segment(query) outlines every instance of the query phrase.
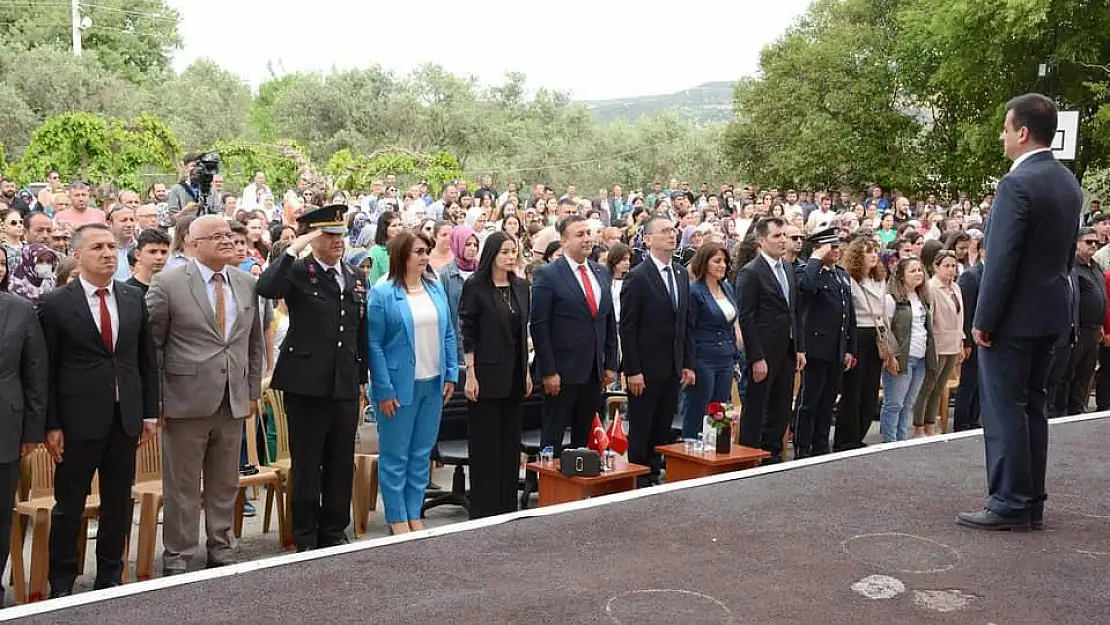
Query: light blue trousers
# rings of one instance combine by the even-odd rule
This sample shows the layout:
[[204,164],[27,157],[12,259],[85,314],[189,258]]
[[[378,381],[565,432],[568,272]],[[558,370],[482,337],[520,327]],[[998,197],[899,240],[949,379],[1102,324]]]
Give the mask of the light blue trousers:
[[398,406],[392,419],[379,411],[376,422],[379,436],[379,480],[386,522],[391,524],[419,520],[430,473],[430,456],[437,440],[443,405],[442,383],[438,377],[415,382],[412,404]]

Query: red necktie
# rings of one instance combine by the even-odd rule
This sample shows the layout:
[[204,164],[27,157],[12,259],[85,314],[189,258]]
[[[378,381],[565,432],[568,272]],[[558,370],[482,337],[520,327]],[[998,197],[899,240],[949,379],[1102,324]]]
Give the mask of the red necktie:
[[597,305],[591,282],[586,270],[585,265],[579,265],[578,267],[585,291],[588,308],[592,317],[596,318],[597,312]]
[[95,293],[99,298],[100,328],[102,339],[109,352],[114,352],[114,345],[111,318],[107,302],[108,290],[105,288],[98,288]]

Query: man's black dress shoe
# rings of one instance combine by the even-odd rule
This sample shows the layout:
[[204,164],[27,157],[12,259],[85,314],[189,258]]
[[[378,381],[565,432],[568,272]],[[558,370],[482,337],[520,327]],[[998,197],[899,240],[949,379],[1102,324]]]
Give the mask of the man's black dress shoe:
[[235,564],[235,560],[208,560],[205,566],[206,569],[210,569],[219,568]]
[[1031,529],[1039,531],[1044,529],[1044,523],[1043,516],[1044,512],[1043,507],[1039,507],[1030,510],[1030,523]]
[[166,577],[184,574],[186,573],[186,569],[180,568],[164,568],[162,573],[162,577]]
[[68,588],[51,588],[48,598],[50,599],[54,599],[71,596],[72,594],[72,587]]
[[123,583],[115,580],[111,581],[102,581],[98,580],[94,583],[93,590],[99,590],[119,586]]
[[1028,531],[1031,527],[1029,518],[1023,515],[1011,517],[999,515],[985,508],[977,511],[959,513],[956,517],[956,523],[968,527],[978,529],[998,531],[1010,530],[1015,531]]

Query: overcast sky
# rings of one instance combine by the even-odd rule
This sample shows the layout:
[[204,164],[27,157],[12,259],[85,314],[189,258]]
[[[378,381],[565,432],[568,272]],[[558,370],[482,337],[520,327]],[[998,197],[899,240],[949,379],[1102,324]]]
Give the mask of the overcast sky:
[[576,99],[594,99],[670,93],[708,81],[737,79],[756,70],[759,51],[779,36],[810,4],[810,0],[573,0],[533,2],[498,0],[167,0],[183,16],[179,29],[186,45],[174,60],[178,71],[199,57],[208,57],[257,86],[267,77],[267,62],[272,62],[278,73],[364,67],[375,63],[402,74],[425,62],[437,63],[456,74],[475,74],[484,83],[497,83],[508,70],[526,73],[528,89],[543,87],[570,91]]

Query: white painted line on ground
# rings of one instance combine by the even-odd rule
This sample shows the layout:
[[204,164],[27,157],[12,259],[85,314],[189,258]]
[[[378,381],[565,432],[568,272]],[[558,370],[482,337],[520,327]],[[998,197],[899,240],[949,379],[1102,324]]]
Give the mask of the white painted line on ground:
[[[465,521],[412,533],[353,542],[349,544],[301,553],[285,554],[213,569],[201,570],[181,575],[157,578],[102,590],[85,592],[64,598],[16,606],[0,610],[0,621],[6,621],[177,586],[248,573],[255,571],[401,543],[479,529],[522,519],[547,516],[602,506],[670,492],[786,471],[904,448],[946,442],[979,436],[982,430],[968,431],[873,445],[863,448],[689,480],[574,502],[516,512],[482,519]],[[1050,421],[1051,426],[1109,418],[1110,411],[1056,418]]]

